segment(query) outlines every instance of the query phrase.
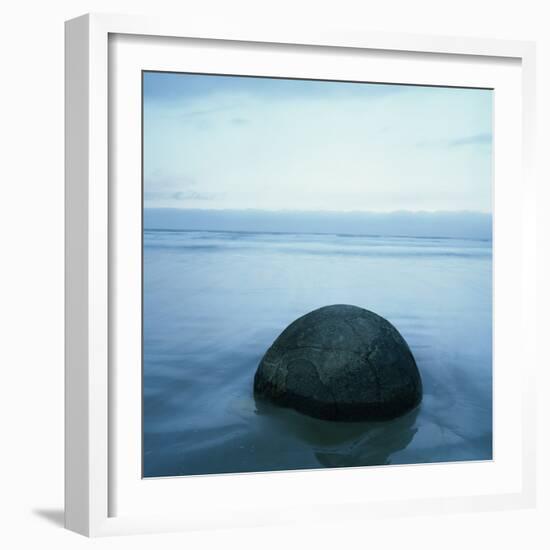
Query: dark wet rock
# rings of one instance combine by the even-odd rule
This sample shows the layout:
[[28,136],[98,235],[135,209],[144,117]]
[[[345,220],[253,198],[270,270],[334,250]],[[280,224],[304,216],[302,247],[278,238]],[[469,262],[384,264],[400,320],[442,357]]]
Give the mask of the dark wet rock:
[[330,420],[349,421],[390,419],[401,415],[418,405],[422,397],[422,383],[414,358],[406,342],[395,328],[385,319],[370,311],[351,305],[331,305],[315,310],[294,321],[280,334],[261,360],[254,379],[254,395],[314,417]]

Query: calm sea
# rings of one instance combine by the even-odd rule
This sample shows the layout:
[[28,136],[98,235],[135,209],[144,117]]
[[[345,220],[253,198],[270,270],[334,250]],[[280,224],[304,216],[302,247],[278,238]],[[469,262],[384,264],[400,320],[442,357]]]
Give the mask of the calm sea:
[[[489,241],[399,237],[146,230],[144,234],[144,476],[161,476],[492,459],[492,245]],[[387,422],[339,423],[309,418],[296,412],[255,401],[252,390],[253,375],[263,354],[284,328],[296,318],[316,308],[337,303],[360,306],[380,314],[394,324],[409,343],[423,379],[424,397],[420,407],[403,417]]]

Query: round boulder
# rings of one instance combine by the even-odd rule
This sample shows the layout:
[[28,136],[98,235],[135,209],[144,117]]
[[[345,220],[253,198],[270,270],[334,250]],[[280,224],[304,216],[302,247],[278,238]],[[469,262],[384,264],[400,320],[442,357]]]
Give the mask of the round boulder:
[[313,311],[297,319],[282,332],[262,358],[254,378],[254,391],[256,396],[265,398],[272,402],[321,419],[344,421],[379,420],[394,418],[417,406],[422,399],[422,383],[416,363],[408,345],[396,329],[387,320],[372,312],[352,305],[330,305]]

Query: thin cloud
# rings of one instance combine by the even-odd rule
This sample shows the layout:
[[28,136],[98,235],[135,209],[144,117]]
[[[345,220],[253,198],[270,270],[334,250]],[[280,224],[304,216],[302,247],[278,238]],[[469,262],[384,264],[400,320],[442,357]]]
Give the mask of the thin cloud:
[[159,170],[146,176],[145,181],[145,185],[148,187],[152,187],[160,191],[179,190],[183,188],[194,188],[197,184],[197,179],[191,176],[186,174],[163,175]]
[[492,134],[488,133],[481,133],[474,135],[465,137],[449,141],[449,146],[453,147],[457,147],[471,145],[488,145],[492,143]]
[[235,105],[228,105],[214,108],[206,109],[201,109],[192,111],[184,112],[179,115],[182,120],[192,119],[199,117],[208,116],[212,114],[231,110],[235,108]]
[[236,117],[232,119],[231,120],[231,124],[235,126],[243,126],[249,124],[250,121],[248,119],[240,117]]
[[212,200],[217,196],[213,193],[206,193],[190,190],[188,191],[174,191],[170,192],[154,191],[148,191],[144,192],[144,197],[145,201],[186,201],[191,200],[208,201]]
[[480,134],[471,135],[458,138],[445,139],[427,140],[418,141],[416,144],[417,147],[460,147],[474,145],[492,145],[492,133],[478,133]]

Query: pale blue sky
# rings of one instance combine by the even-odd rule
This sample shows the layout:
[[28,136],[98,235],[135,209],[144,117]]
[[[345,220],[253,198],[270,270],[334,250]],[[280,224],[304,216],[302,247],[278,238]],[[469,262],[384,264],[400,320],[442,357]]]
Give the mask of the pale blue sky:
[[490,212],[492,200],[492,91],[485,90],[199,75],[144,72],[144,207],[218,209],[311,210],[392,212],[398,210],[421,211],[468,211]]

